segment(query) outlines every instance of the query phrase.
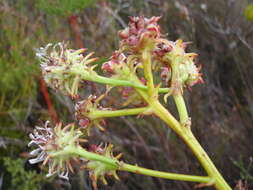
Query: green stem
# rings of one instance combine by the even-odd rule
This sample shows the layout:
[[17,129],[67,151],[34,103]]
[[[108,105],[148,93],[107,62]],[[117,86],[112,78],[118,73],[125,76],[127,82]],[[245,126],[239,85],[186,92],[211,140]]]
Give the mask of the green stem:
[[119,170],[131,172],[133,173],[145,175],[149,176],[162,178],[175,180],[188,181],[204,183],[208,183],[211,182],[211,178],[202,176],[197,176],[181,174],[178,174],[166,172],[157,171],[140,167],[128,164],[122,164]]
[[[188,146],[189,146],[209,175],[211,177],[216,180],[214,184],[217,189],[225,190],[229,190],[231,189],[224,179],[215,166],[204,150],[199,143],[193,134],[189,126],[184,128],[184,132],[181,136],[184,140]],[[180,120],[182,124],[186,123],[188,119],[188,115],[187,110],[184,99],[182,95],[175,95],[174,98],[180,117]]]
[[148,92],[149,96],[152,96],[154,89],[153,77],[152,73],[151,56],[151,50],[150,52],[149,48],[147,48],[143,50],[142,55],[142,59],[144,74],[145,78],[147,81]]
[[78,146],[79,147],[73,146],[68,146],[70,147],[66,147],[63,151],[55,153],[55,154],[51,156],[72,155],[77,155],[85,159],[89,160],[98,161],[111,166],[117,170],[130,172],[134,173],[139,174],[156,177],[167,179],[176,180],[188,181],[204,183],[210,183],[212,179],[210,177],[189,175],[164,172],[148,169],[134,165],[127,164],[121,161],[97,154],[95,153],[89,152],[82,148]]
[[[181,125],[188,121],[188,115],[184,100],[181,94],[181,90],[176,88],[179,85],[175,85],[172,90],[173,90],[174,97],[179,114],[181,123],[179,123],[169,111],[163,106],[162,106],[157,98],[148,94],[147,92],[142,90],[136,89],[137,91],[145,100],[150,106],[154,113],[161,119],[181,137],[189,147],[198,159],[203,167],[206,171],[211,179],[215,187],[220,190],[231,190],[231,189],[217,169],[213,163],[192,133],[190,127],[187,125]],[[174,80],[174,84],[177,84],[178,80]],[[150,72],[151,75],[151,71]]]
[[186,143],[190,148],[195,155],[197,157],[201,164],[208,174],[208,176],[212,178],[213,179],[213,183],[216,188],[220,190],[232,190],[232,188],[230,187],[222,176],[217,169],[207,154],[201,146],[198,141],[192,133],[191,130],[188,130],[188,132],[181,136]]
[[137,115],[149,110],[149,107],[144,107],[140,108],[125,109],[117,110],[97,110],[93,111],[89,114],[89,118],[94,119],[110,117],[128,116],[131,115]]
[[[179,113],[180,119],[181,124],[172,116],[170,112],[161,105],[157,97],[152,96],[151,94],[141,90],[136,89],[139,94],[143,97],[150,106],[154,113],[161,119],[181,137],[189,147],[198,159],[203,167],[206,171],[211,179],[215,187],[220,190],[232,190],[230,186],[226,182],[213,163],[192,133],[189,125],[184,125],[189,120],[188,115],[184,100],[182,94],[182,90],[179,81],[178,65],[177,63],[181,61],[180,57],[176,56],[171,61],[172,71],[175,73],[172,73],[172,94],[174,95],[174,99]],[[148,76],[148,78],[152,78],[152,70],[148,69],[144,67],[144,73],[146,72],[145,76]],[[149,90],[152,89],[153,91],[153,87],[148,85]],[[142,64],[145,65],[145,63]]]
[[184,99],[182,95],[174,95],[173,97],[176,104],[177,109],[179,114],[180,122],[182,124],[188,123],[186,122],[190,119],[189,118],[187,110]]
[[[124,86],[131,87],[144,90],[148,90],[148,87],[144,85],[135,83],[136,82],[125,80],[115,79],[102,76],[101,76],[97,74],[93,71],[89,71],[73,69],[68,72],[70,72],[74,75],[78,75],[84,80],[95,82],[97,83],[110,85],[115,86]],[[170,90],[170,88],[160,88],[159,91],[159,93],[168,93]]]

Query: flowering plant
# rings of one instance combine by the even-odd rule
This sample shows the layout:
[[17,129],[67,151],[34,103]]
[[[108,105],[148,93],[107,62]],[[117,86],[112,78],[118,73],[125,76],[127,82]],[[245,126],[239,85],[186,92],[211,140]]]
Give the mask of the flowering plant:
[[[216,168],[191,131],[191,121],[187,111],[183,96],[184,88],[189,88],[202,81],[200,69],[195,63],[196,53],[186,53],[185,49],[188,44],[179,39],[175,42],[165,39],[161,32],[158,23],[160,17],[153,17],[149,19],[142,16],[140,17],[131,17],[128,27],[118,33],[121,39],[119,50],[115,51],[109,61],[104,63],[100,68],[109,76],[100,76],[94,69],[97,65],[91,64],[97,59],[92,57],[93,53],[84,56],[85,49],[74,50],[68,49],[65,43],[59,43],[55,45],[50,44],[43,48],[38,49],[37,54],[41,62],[41,67],[44,78],[48,85],[54,89],[76,100],[75,113],[77,124],[72,123],[62,128],[62,123],[57,124],[53,129],[49,127],[47,121],[44,127],[36,127],[33,134],[30,134],[31,141],[28,145],[36,145],[39,147],[30,154],[37,157],[30,160],[31,164],[41,162],[49,167],[49,175],[58,174],[60,178],[68,179],[68,172],[75,172],[76,166],[89,170],[90,176],[93,182],[93,187],[97,190],[97,180],[101,179],[107,185],[105,176],[112,176],[118,180],[117,171],[125,171],[167,179],[191,181],[202,183],[198,186],[214,186],[220,190],[227,190],[231,189]],[[156,116],[162,120],[182,138],[198,159],[207,173],[207,176],[198,176],[156,171],[125,163],[120,160],[121,154],[114,156],[112,145],[93,145],[89,150],[82,147],[85,136],[89,135],[92,127],[97,126],[100,130],[104,129],[104,122],[107,117],[114,117],[130,115],[152,115]],[[99,102],[105,97],[110,95],[110,88],[119,86],[123,88],[121,94],[126,100],[123,106],[131,104],[131,108],[118,109],[102,107]],[[80,100],[78,93],[84,81],[88,81],[105,84],[107,88],[106,92],[99,97],[91,95],[85,100]],[[171,95],[176,103],[179,116],[179,121],[162,105],[158,98],[164,96],[165,103]],[[159,82],[154,82],[154,73],[159,73]]]

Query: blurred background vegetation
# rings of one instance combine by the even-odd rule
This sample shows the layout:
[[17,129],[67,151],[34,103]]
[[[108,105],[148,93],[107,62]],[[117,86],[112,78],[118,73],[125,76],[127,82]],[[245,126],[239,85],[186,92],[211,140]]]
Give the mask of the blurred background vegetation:
[[[198,60],[203,67],[205,84],[196,86],[185,95],[192,120],[194,133],[229,183],[236,189],[241,190],[253,189],[253,67],[253,5],[251,0],[192,0],[186,1],[180,0],[65,0],[0,0],[0,190],[7,190],[14,189],[21,190],[92,189],[89,181],[87,172],[83,171],[71,176],[70,182],[61,181],[57,178],[47,180],[44,176],[45,171],[38,166],[32,166],[28,164],[28,135],[35,126],[49,119],[53,122],[61,120],[66,123],[74,121],[72,101],[46,87],[41,77],[38,62],[35,57],[34,49],[51,42],[68,41],[72,48],[86,47],[91,51],[95,51],[101,62],[107,59],[118,46],[117,31],[126,26],[128,22],[129,16],[145,15],[146,17],[163,15],[161,21],[162,31],[171,40],[181,39],[192,42],[188,50],[199,53]],[[174,133],[168,129],[158,119],[150,117],[146,118],[123,117],[111,119],[105,133],[95,130],[91,139],[96,143],[103,141],[112,143],[117,147],[117,151],[123,152],[125,161],[149,168],[172,172],[205,175],[194,156]],[[173,189],[178,190],[190,190],[194,188],[194,183],[165,180],[121,172],[120,174],[121,182],[110,181],[109,186],[101,186],[100,189],[161,190]],[[100,88],[90,87],[83,92],[84,95],[98,92]],[[171,101],[167,106],[174,111],[174,105]],[[106,100],[115,105],[115,98]]]

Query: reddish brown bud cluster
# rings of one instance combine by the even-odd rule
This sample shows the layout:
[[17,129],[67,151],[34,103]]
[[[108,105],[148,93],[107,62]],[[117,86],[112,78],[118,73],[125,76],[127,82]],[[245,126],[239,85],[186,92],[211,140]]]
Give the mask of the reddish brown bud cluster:
[[127,28],[119,32],[119,36],[122,40],[121,42],[121,46],[126,46],[136,50],[146,44],[143,44],[143,40],[146,39],[155,39],[160,37],[160,27],[157,23],[160,18],[161,17],[151,17],[150,19],[143,17],[145,16],[141,16],[139,17],[130,17],[130,22]]
[[100,130],[104,130],[103,126],[106,124],[104,119],[102,118],[97,118],[92,115],[92,113],[98,110],[106,110],[102,106],[101,107],[97,101],[97,100],[96,96],[91,96],[86,100],[81,101],[77,102],[77,103],[75,107],[75,114],[76,118],[79,122],[79,124],[83,129],[87,129],[88,135],[89,133],[89,128],[94,125],[95,126],[99,128]]

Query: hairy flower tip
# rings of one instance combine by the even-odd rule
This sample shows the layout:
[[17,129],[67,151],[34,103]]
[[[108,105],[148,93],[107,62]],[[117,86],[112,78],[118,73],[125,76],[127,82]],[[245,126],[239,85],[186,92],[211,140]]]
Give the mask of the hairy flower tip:
[[153,42],[160,37],[161,33],[160,32],[160,27],[157,22],[161,18],[159,17],[151,17],[150,19],[143,17],[145,16],[141,16],[139,17],[130,17],[130,21],[127,28],[119,32],[119,36],[122,40],[121,41],[121,47],[124,49],[128,49],[133,51],[137,51],[144,48],[144,47]]
[[95,96],[90,95],[86,100],[80,101],[76,103],[75,108],[75,116],[78,121],[79,121],[79,125],[81,126],[81,129],[83,129],[87,130],[88,136],[90,132],[90,128],[93,126],[97,127],[101,130],[104,131],[105,120],[103,118],[99,117],[98,117],[93,113],[97,112],[95,111],[108,110],[108,108],[103,108],[99,103],[99,98],[98,98]]
[[119,178],[116,172],[116,171],[118,168],[120,163],[119,160],[121,158],[122,154],[119,154],[116,156],[113,155],[113,146],[112,144],[106,145],[103,146],[102,144],[98,146],[94,145],[93,145],[91,151],[95,153],[103,156],[113,160],[115,161],[115,165],[103,163],[104,162],[92,160],[87,163],[86,167],[89,171],[90,178],[92,179],[92,184],[95,190],[96,188],[97,190],[97,183],[98,179],[102,180],[102,181],[106,186],[107,184],[107,180],[106,182],[105,176],[112,176],[116,179],[119,180]]
[[80,141],[81,142],[85,140],[80,138],[82,134],[80,130],[75,129],[73,124],[66,125],[63,129],[61,123],[58,124],[53,128],[48,127],[50,121],[47,121],[43,127],[36,126],[33,133],[32,132],[29,136],[31,140],[28,146],[36,145],[38,148],[30,152],[30,156],[36,157],[29,160],[30,163],[33,164],[43,162],[43,165],[48,165],[49,169],[47,177],[57,174],[61,178],[68,180],[69,171],[74,172],[73,170],[72,163],[77,162],[73,155],[69,154],[60,154],[68,147],[75,146],[79,146]]
[[40,59],[41,65],[42,73],[47,84],[56,90],[59,90],[66,95],[70,95],[73,99],[78,97],[78,89],[82,80],[81,75],[85,75],[89,76],[96,72],[93,71],[94,66],[90,66],[88,65],[98,59],[90,57],[95,53],[91,53],[86,56],[82,55],[87,49],[72,50],[74,49],[67,49],[67,45],[64,43],[58,43],[54,45],[49,43],[46,47],[42,47],[36,50],[36,56]]

